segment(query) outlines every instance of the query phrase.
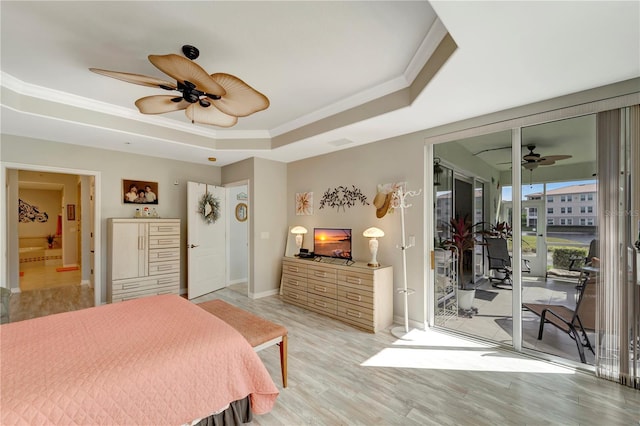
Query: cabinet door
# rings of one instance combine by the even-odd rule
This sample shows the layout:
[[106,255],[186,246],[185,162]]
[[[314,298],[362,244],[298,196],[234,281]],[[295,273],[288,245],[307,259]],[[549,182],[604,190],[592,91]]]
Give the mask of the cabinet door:
[[113,223],[112,238],[112,280],[140,277],[147,275],[147,251],[148,245],[147,228],[147,224],[132,222],[124,222],[120,223]]

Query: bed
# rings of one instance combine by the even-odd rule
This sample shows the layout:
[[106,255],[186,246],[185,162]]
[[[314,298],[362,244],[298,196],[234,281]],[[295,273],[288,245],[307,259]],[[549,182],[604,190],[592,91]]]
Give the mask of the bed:
[[181,425],[207,418],[248,397],[253,414],[263,414],[271,410],[278,395],[278,390],[263,364],[248,342],[233,327],[176,294],[150,297],[23,321],[0,326],[0,424],[168,424]]

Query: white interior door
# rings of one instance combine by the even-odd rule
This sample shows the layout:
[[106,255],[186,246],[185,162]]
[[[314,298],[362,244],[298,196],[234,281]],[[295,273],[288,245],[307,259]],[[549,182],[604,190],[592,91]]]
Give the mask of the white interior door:
[[[226,212],[225,208],[226,200],[226,192],[225,188],[193,182],[188,182],[187,207],[188,212],[187,233],[188,273],[187,277],[188,293],[188,298],[192,299],[217,290],[226,286]],[[213,194],[220,204],[221,217],[213,223],[207,223],[199,211],[200,201],[207,191]]]

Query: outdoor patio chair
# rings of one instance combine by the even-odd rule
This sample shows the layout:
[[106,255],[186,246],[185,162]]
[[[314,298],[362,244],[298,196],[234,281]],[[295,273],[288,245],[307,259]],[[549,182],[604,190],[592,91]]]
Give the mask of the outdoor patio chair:
[[587,335],[586,330],[595,330],[596,292],[596,279],[593,277],[585,279],[580,288],[579,296],[575,310],[569,308],[563,305],[551,304],[523,303],[523,308],[539,316],[540,320],[538,340],[542,340],[544,328],[545,324],[551,324],[569,335],[575,342],[577,346],[581,362],[586,363],[584,348],[588,348],[595,356],[594,350]]
[[570,259],[569,270],[581,272],[581,267],[586,266],[590,266],[593,258],[595,257],[599,257],[598,250],[599,252],[599,245],[597,239],[593,239],[590,243],[589,249],[588,253],[586,257],[576,256],[572,256]]
[[[489,277],[489,281],[492,282],[492,286],[498,288],[505,288],[504,285],[508,289],[512,287],[512,268],[511,257],[508,250],[507,240],[502,238],[485,238],[485,244],[487,252],[487,256],[489,263],[489,271],[493,270],[497,273],[502,275],[502,277]],[[525,259],[523,261],[523,272],[530,273],[530,268],[529,261]],[[500,283],[493,283],[494,280]]]
[[581,283],[589,278],[589,273],[584,271],[582,268],[586,266],[593,266],[592,262],[594,258],[599,258],[599,243],[597,239],[593,239],[590,243],[589,249],[588,253],[586,257],[574,257],[576,256],[570,258],[569,271],[580,272],[580,275],[578,279],[578,284],[575,288],[580,289]]

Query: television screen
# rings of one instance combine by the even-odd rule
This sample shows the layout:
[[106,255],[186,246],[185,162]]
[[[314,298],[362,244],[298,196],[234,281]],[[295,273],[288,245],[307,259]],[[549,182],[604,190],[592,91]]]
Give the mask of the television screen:
[[314,228],[314,254],[317,256],[321,256],[345,259],[352,259],[351,246],[351,240],[352,236],[351,229],[321,228]]

